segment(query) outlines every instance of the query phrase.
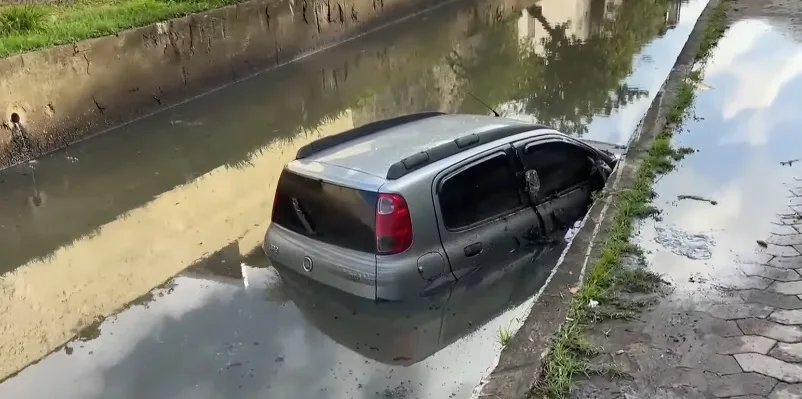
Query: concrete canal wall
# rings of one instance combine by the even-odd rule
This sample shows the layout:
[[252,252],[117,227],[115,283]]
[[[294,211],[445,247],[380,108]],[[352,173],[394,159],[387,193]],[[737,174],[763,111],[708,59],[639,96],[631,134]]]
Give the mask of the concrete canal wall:
[[[236,81],[261,70],[288,62],[306,53],[329,46],[415,13],[453,0],[255,0],[236,5],[123,32],[113,36],[98,38],[0,59],[0,160],[0,167],[10,165],[11,114],[17,113],[35,146],[35,156],[62,147],[105,129],[187,99],[216,87]],[[494,6],[503,6],[503,2],[495,2]]]

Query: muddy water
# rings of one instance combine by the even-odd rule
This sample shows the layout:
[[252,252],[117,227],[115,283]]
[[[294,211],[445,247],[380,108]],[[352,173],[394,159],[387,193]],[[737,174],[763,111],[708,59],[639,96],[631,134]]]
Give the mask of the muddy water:
[[[491,284],[480,297],[494,298],[481,317],[471,314],[482,307],[456,312],[470,327],[448,327],[444,317],[424,312],[396,332],[428,328],[423,339],[416,332],[383,344],[366,345],[360,325],[391,323],[364,317],[343,323],[315,321],[307,293],[276,304],[275,276],[259,262],[251,262],[244,275],[238,265],[257,244],[269,220],[274,181],[280,168],[303,143],[381,118],[425,110],[489,113],[467,94],[471,93],[510,116],[543,122],[592,139],[625,143],[671,66],[705,2],[653,4],[649,1],[543,0],[536,6],[505,15],[504,9],[459,2],[137,122],[45,158],[0,174],[0,259],[1,375],[12,373],[67,341],[74,333],[112,313],[193,264],[213,262],[217,251],[227,255],[223,274],[200,267],[173,281],[174,287],[100,325],[100,336],[92,342],[73,343],[0,386],[1,397],[36,397],[74,392],[77,397],[149,397],[133,389],[153,390],[151,397],[250,397],[270,386],[287,393],[309,388],[309,398],[402,392],[407,385],[423,386],[436,397],[466,396],[497,354],[496,332],[524,314],[541,277],[513,280],[529,288]],[[365,374],[359,382],[341,387],[339,378],[359,370]],[[494,319],[473,342],[461,337],[490,319]],[[243,360],[226,355],[237,347],[255,357]],[[381,366],[376,363],[421,364],[416,368]],[[436,370],[449,370],[451,377],[429,378]],[[321,385],[310,384],[322,373],[329,373]],[[55,382],[46,386],[34,383],[43,377]],[[316,303],[348,301],[326,297]],[[272,373],[274,365],[292,376]],[[273,347],[254,351],[271,340]],[[371,350],[391,345],[395,351]],[[342,363],[349,367],[331,374]],[[418,389],[412,396],[430,395]],[[514,310],[492,318],[516,304]],[[118,370],[112,378],[105,369]]]
[[[771,245],[798,239],[793,228],[781,224],[797,215],[789,206],[800,202],[792,197],[802,175],[799,163],[783,164],[802,157],[802,143],[799,139],[799,127],[802,123],[802,115],[798,112],[802,103],[798,94],[802,84],[802,44],[794,41],[781,29],[756,20],[738,22],[721,41],[706,70],[706,77],[696,101],[694,114],[676,140],[678,145],[692,147],[699,151],[682,161],[678,170],[662,178],[655,187],[659,195],[656,206],[664,209],[661,222],[646,221],[641,229],[641,242],[653,252],[650,257],[655,268],[673,278],[682,296],[689,291],[700,296],[694,300],[716,300],[723,292],[716,288],[745,287],[745,273],[750,274],[752,262],[765,262],[773,256],[787,257],[800,255],[794,248]],[[671,232],[672,239],[664,239],[666,230]],[[758,240],[768,243],[767,247],[757,244]],[[679,196],[697,197],[678,199]]]

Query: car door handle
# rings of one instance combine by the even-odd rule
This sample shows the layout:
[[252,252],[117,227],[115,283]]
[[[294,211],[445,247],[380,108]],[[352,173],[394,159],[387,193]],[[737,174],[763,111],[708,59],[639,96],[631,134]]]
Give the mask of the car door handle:
[[464,254],[466,257],[470,257],[475,256],[481,253],[483,248],[481,242],[477,243],[474,243],[464,248]]

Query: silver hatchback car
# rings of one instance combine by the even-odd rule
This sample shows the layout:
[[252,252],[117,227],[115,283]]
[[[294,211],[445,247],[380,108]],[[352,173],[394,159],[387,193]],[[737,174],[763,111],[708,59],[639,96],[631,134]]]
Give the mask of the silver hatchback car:
[[616,146],[575,139],[547,127],[498,117],[428,112],[379,121],[310,143],[298,151],[296,159],[286,165],[279,179],[273,207],[272,222],[265,235],[263,249],[278,272],[298,273],[324,284],[364,298],[395,301],[420,296],[480,269],[520,266],[520,262],[532,262],[550,243],[563,238],[565,231],[586,213],[593,192],[603,187],[617,161]]

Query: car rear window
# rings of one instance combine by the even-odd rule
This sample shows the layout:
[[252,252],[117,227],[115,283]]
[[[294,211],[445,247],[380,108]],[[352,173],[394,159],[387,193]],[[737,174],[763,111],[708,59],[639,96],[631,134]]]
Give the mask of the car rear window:
[[375,253],[375,213],[378,193],[346,187],[303,176],[284,169],[280,177],[276,193],[273,218],[272,222],[298,233],[322,242],[362,252]]

